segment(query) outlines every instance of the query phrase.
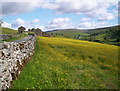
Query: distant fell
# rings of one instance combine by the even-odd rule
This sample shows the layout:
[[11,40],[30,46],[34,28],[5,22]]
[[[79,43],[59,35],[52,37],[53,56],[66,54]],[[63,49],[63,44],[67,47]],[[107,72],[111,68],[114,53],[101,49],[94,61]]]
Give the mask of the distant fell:
[[59,29],[47,32],[48,33],[54,35],[56,37],[63,37],[75,39],[90,41],[103,43],[115,45],[120,45],[120,25],[116,25],[118,26],[107,27],[94,29],[85,30],[75,29],[60,29],[59,31]]

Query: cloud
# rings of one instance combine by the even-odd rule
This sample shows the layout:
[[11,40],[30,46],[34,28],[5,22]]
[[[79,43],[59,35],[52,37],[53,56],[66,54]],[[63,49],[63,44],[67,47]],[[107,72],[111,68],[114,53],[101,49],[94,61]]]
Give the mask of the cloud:
[[14,15],[24,13],[32,10],[36,8],[37,8],[38,4],[37,2],[32,2],[34,3],[28,2],[3,2],[2,5],[2,15]]
[[59,8],[59,5],[54,2],[47,2],[43,1],[45,2],[39,2],[39,6],[40,4],[39,8],[45,8],[55,10],[53,9]]
[[3,22],[2,24],[2,28],[3,27],[11,28],[11,24],[6,22]]
[[98,17],[98,20],[101,21],[114,19],[115,17],[113,13],[104,13],[104,16],[103,14]]
[[17,19],[10,24],[11,23],[4,22],[2,23],[2,27],[5,27],[13,29],[18,29],[18,27],[23,26],[27,29],[32,28],[40,28],[44,30],[45,30],[44,27],[45,26],[41,26],[37,24],[41,21],[39,19],[35,19],[31,21],[26,21],[20,18],[17,18]]
[[43,31],[47,31],[47,29],[43,26],[37,25],[36,24],[34,28],[38,28],[42,30]]
[[37,0],[33,1],[27,0],[20,0],[18,1],[12,0],[12,2],[9,2],[5,1],[7,2],[3,1],[2,4],[2,15],[14,15],[28,12],[33,10],[37,8],[43,8],[54,9],[58,7],[58,5],[48,2],[47,3],[48,0],[46,2],[42,0]]
[[58,18],[54,19],[49,23],[53,24],[64,23],[71,21],[70,20],[70,18],[66,17],[67,18]]
[[[61,0],[57,0],[59,5],[59,8],[56,9],[56,12],[62,14],[66,13],[70,13],[81,14],[81,13],[90,17],[97,18],[102,21],[103,20],[109,20],[115,18],[114,12],[110,11],[110,10],[109,8],[114,6],[118,6],[117,5],[115,2],[109,1],[111,2],[107,1],[102,2],[95,0],[89,0],[91,1],[85,0],[80,1],[76,0],[65,0],[67,1]],[[114,0],[112,1],[116,1],[118,0]],[[71,7],[68,7],[69,6]]]
[[[120,6],[118,3],[119,0],[51,0],[45,0],[47,1],[41,0],[6,0],[2,0],[2,15],[6,15],[4,16],[11,15],[15,15],[25,13],[33,10],[37,8],[45,8],[53,10],[57,13],[55,14],[71,14],[69,13],[75,14],[79,14],[79,15],[83,14],[89,17],[90,18],[84,18],[80,21],[82,21],[79,26],[83,28],[89,28],[104,26],[104,24],[107,25],[105,22],[101,22],[97,23],[93,22],[91,23],[86,21],[90,20],[91,16],[92,18],[96,18],[99,20],[97,21],[102,21],[109,20],[113,19],[119,15],[118,13],[118,9]],[[65,18],[57,18],[50,21],[48,25],[45,26],[47,27],[43,29],[46,29],[63,28],[71,28],[75,26],[75,25],[72,24],[70,19],[67,17]],[[22,25],[28,28],[33,27],[35,27],[35,23],[39,23],[40,21],[39,19],[35,19],[31,21],[26,21],[22,19],[18,18],[12,24],[6,23],[4,23],[4,26],[8,26],[8,27],[12,26],[12,28],[16,28]],[[36,26],[44,28],[43,27],[43,26],[36,25]]]
[[80,23],[78,28],[83,29],[92,29],[96,28],[107,27],[109,25],[108,22],[97,22],[99,23],[93,22],[84,22]]
[[63,14],[67,13],[67,14],[71,13],[78,14],[82,14],[86,15],[90,17],[97,18],[102,21],[105,20],[114,19],[116,16],[113,11],[108,8],[115,6],[113,7],[117,9],[116,10],[118,9],[115,7],[118,7],[118,1],[120,0],[104,0],[106,1],[102,0],[101,1],[99,0],[89,0],[91,1],[87,0],[52,0],[52,3],[51,0],[43,1],[45,0],[37,0],[33,1],[33,0],[32,1],[26,0],[19,0],[19,2],[16,1],[17,0],[12,0],[10,1],[14,1],[14,2],[6,2],[8,1],[10,0],[8,0],[5,2],[6,1],[3,1],[2,8],[2,15],[14,15],[23,13],[31,11],[37,8],[45,8],[54,10],[57,14]]
[[39,19],[35,19],[31,21],[26,21],[20,18],[18,18],[14,21],[13,22],[11,25],[11,28],[17,29],[18,27],[23,26],[27,28],[27,29],[30,28],[34,28],[32,27],[36,28],[36,25],[41,21]]
[[90,20],[90,18],[82,18],[80,21],[82,22]]
[[48,29],[58,29],[69,28],[73,28],[73,24],[71,23],[70,22],[70,18],[66,17],[67,18],[58,18],[54,19],[51,21],[49,23],[45,28]]
[[[96,18],[100,21],[110,20],[115,18],[116,16],[115,12],[113,12],[117,10],[114,8],[116,10],[110,9],[108,8],[111,8],[112,3],[110,2],[103,2],[105,3],[101,2],[98,2],[98,4],[96,8],[90,11],[85,13],[86,15],[91,17]],[[112,7],[113,9],[113,6]]]
[[41,21],[38,19],[33,19],[35,20],[31,21],[32,25],[34,23],[37,23]]
[[[59,8],[56,9],[57,12],[62,13],[74,13],[87,12],[95,8],[96,6],[97,8],[97,2],[94,2],[97,0],[93,0],[93,3],[92,1],[84,0],[79,1],[77,0],[65,0],[67,1],[61,0],[57,0],[58,4],[59,4]],[[71,7],[68,7],[69,6]]]
[[21,26],[25,26],[26,25],[26,21],[23,20],[19,18],[18,18],[13,22],[11,27],[15,28]]
[[[4,0],[1,2],[44,2],[44,0]],[[45,0],[48,1],[52,1],[50,0]]]

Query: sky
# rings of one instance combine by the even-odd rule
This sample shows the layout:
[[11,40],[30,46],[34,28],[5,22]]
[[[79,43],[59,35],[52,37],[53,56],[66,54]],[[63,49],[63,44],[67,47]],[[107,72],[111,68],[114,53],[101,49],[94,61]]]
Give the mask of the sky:
[[66,29],[70,28],[85,29],[90,29],[106,27],[118,25],[118,17],[119,15],[118,10],[120,6],[119,3],[118,5],[119,0],[0,0],[0,7],[2,7],[0,11],[0,17],[3,22],[1,26],[6,27],[14,29],[18,29],[18,27],[23,26],[27,29],[32,28],[39,28],[45,31],[57,29]]

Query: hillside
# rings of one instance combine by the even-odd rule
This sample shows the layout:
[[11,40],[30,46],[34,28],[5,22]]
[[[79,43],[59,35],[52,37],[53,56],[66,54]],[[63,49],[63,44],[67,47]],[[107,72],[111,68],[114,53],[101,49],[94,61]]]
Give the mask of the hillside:
[[[8,42],[18,40],[23,38],[29,35],[27,33],[19,34],[17,30],[15,30],[8,28],[3,27],[1,28],[0,26],[0,34],[7,34],[12,36],[12,37],[6,40],[2,39],[4,40],[0,40],[1,41],[7,41]],[[0,37],[1,37],[1,36],[0,35]]]
[[72,29],[64,29],[48,32],[48,33],[53,35],[57,37],[65,37],[75,39],[84,40],[103,43],[115,45],[118,45],[119,47],[120,43],[120,36],[119,38],[120,34],[120,26],[114,26],[110,27],[102,28],[87,30]]
[[46,32],[53,35],[54,35],[58,37],[59,36],[61,36],[69,38],[74,38],[76,35],[81,34],[82,36],[86,36],[90,35],[81,30],[77,29],[62,29],[60,30],[55,30]]
[[1,28],[0,26],[0,31],[1,29],[0,34],[17,34],[18,32],[18,31],[8,28],[3,27]]
[[64,38],[44,37],[37,37],[35,52],[32,61],[29,62],[21,73],[18,79],[13,82],[13,85],[12,89],[118,89],[118,47],[113,45],[102,44],[98,43],[85,41],[72,39]]
[[111,27],[103,28],[88,30],[89,31],[85,31],[85,33],[89,34],[91,34],[83,39],[86,40],[98,42],[105,43],[109,44],[120,45],[120,26],[115,26]]

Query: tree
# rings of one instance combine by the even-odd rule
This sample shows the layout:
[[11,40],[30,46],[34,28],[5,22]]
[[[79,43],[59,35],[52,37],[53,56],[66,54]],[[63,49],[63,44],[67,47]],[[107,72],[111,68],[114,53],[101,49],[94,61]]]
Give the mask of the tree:
[[31,29],[28,29],[28,31],[31,31]]
[[0,28],[2,26],[3,22],[4,21],[0,20]]
[[73,37],[76,38],[76,36]]
[[108,37],[104,37],[104,40],[108,39],[106,38]]
[[35,29],[36,28],[32,28],[31,31],[34,31]]

